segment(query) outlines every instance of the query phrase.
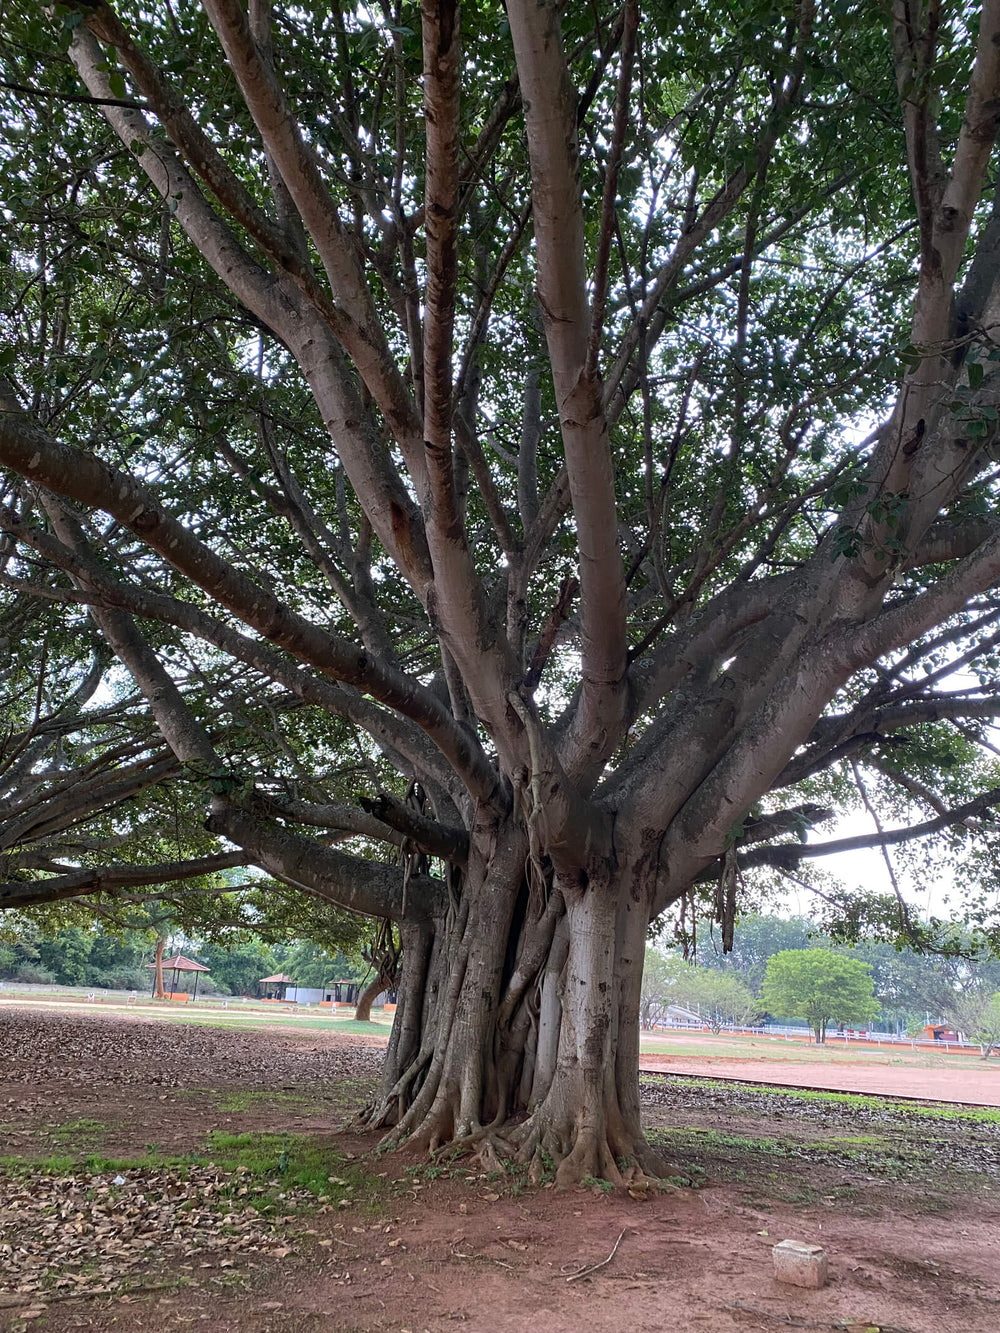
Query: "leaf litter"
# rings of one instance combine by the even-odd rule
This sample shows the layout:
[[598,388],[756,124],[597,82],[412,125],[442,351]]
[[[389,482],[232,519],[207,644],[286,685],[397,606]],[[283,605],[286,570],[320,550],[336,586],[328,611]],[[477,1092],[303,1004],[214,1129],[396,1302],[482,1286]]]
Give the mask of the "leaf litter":
[[[264,1216],[250,1203],[240,1198],[248,1189],[240,1172],[227,1172],[210,1165],[179,1168],[141,1167],[99,1172],[81,1170],[57,1175],[29,1168],[0,1173],[0,1293],[44,1300],[47,1294],[89,1295],[117,1292],[168,1261],[193,1268],[228,1268],[251,1255],[280,1259],[292,1253],[279,1217]],[[309,1190],[288,1190],[283,1201],[288,1210],[316,1200]]]

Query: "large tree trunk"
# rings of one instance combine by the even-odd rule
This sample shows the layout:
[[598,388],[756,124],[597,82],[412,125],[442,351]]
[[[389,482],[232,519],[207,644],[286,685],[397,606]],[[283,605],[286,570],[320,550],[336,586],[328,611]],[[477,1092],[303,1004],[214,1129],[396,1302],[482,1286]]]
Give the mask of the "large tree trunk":
[[658,1172],[659,1165],[643,1139],[639,1118],[638,1081],[640,986],[650,899],[637,868],[597,866],[585,884],[553,883],[549,874],[532,875],[524,833],[509,825],[481,845],[474,842],[469,871],[445,915],[409,933],[405,939],[400,995],[380,1097],[367,1116],[372,1125],[391,1127],[388,1142],[408,1141],[432,1151],[447,1143],[478,1150],[491,1165],[495,1154],[529,1164],[535,1179],[554,1167],[559,1184],[594,1176],[618,1183],[642,1171]]
[[154,965],[155,969],[155,981],[154,998],[161,1000],[166,998],[163,981],[163,970],[162,965],[166,939],[162,937],[157,937]]
[[384,922],[374,944],[366,957],[374,968],[374,974],[360,993],[355,1012],[355,1021],[371,1022],[371,1008],[376,997],[383,991],[396,989],[399,979],[400,957],[391,922]]
[[386,988],[380,975],[376,975],[369,981],[360,994],[355,1011],[354,1020],[360,1022],[371,1022],[371,1010],[374,999]]

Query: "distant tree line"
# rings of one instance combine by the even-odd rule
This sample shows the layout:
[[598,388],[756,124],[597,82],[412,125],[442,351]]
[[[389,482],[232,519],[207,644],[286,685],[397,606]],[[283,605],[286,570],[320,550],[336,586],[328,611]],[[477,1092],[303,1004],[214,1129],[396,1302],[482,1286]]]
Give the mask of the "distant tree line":
[[976,953],[968,939],[956,934],[947,953],[920,953],[888,943],[864,940],[848,945],[825,932],[819,924],[806,918],[756,914],[741,918],[730,953],[723,953],[721,942],[707,928],[695,934],[696,948],[684,958],[679,947],[660,946],[648,948],[642,995],[643,1025],[649,1027],[668,1004],[692,1008],[711,1025],[748,1022],[769,1011],[774,1017],[813,1019],[804,1012],[774,1012],[780,992],[775,985],[764,988],[769,960],[784,952],[824,949],[863,965],[870,973],[875,1002],[857,1022],[895,1031],[915,1031],[928,1020],[945,1022],[975,1039],[989,1026],[987,1016],[1000,988],[1000,960]]
[[[62,925],[52,932],[31,921],[23,921],[6,928],[0,940],[0,981],[143,991],[151,985],[156,936],[153,930],[111,930],[98,923],[87,925]],[[369,968],[365,960],[305,939],[273,944],[246,933],[227,941],[189,939],[179,933],[172,937],[167,948],[193,955],[211,971],[200,979],[199,992],[256,995],[261,978],[282,971],[302,986],[323,987],[334,981],[363,981]],[[186,987],[183,979],[178,980],[179,989]]]

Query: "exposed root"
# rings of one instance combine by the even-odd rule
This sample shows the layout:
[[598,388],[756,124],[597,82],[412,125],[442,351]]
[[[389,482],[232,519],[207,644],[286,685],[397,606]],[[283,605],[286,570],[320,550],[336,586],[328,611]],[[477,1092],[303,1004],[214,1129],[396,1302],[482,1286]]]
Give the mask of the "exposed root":
[[644,1175],[652,1180],[664,1179],[673,1176],[684,1176],[688,1173],[683,1166],[671,1162],[652,1149],[643,1139],[635,1146],[635,1158]]
[[446,1154],[450,1160],[467,1155],[474,1157],[486,1172],[501,1172],[505,1171],[504,1162],[515,1156],[512,1144],[494,1132],[491,1128],[477,1128],[442,1145],[432,1152],[432,1156],[439,1157]]
[[687,1175],[685,1169],[662,1158],[640,1135],[630,1136],[627,1142],[619,1119],[615,1134],[587,1119],[568,1120],[545,1113],[542,1107],[520,1123],[457,1124],[454,1106],[444,1099],[412,1129],[401,1120],[379,1142],[379,1151],[392,1151],[404,1146],[438,1160],[473,1158],[484,1172],[503,1172],[511,1161],[527,1167],[527,1180],[537,1187],[554,1171],[557,1188],[570,1188],[589,1178],[635,1189],[655,1188],[658,1179]]
[[587,1122],[575,1122],[547,1116],[540,1107],[533,1115],[505,1135],[515,1150],[515,1161],[528,1166],[529,1181],[539,1184],[549,1170],[555,1169],[557,1187],[570,1187],[589,1177],[606,1180],[616,1185],[630,1184],[639,1174],[653,1174],[649,1169],[657,1160],[640,1138],[620,1143],[623,1135],[619,1132],[613,1145],[608,1133]]
[[512,1154],[510,1146],[499,1139],[494,1135],[490,1134],[484,1140],[478,1154],[479,1161],[487,1172],[504,1171],[503,1159],[509,1159]]
[[544,1179],[546,1168],[540,1152],[536,1151],[532,1155],[528,1171],[528,1179],[530,1184],[537,1187]]
[[563,1188],[579,1184],[581,1180],[589,1178],[608,1180],[615,1185],[623,1184],[622,1176],[604,1134],[589,1126],[579,1128],[571,1151],[558,1163],[556,1174],[556,1188]]

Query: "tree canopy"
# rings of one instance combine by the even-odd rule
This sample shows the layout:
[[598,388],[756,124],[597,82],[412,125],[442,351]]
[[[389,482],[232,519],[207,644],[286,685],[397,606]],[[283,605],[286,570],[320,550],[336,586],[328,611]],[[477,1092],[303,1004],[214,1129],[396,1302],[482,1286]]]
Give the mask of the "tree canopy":
[[[637,1129],[637,1033],[644,938],[653,917],[711,899],[725,945],[754,872],[808,879],[823,853],[862,843],[892,859],[904,845],[975,846],[979,876],[991,872],[999,791],[986,729],[998,711],[1000,530],[994,517],[1000,394],[1000,217],[992,184],[1000,93],[1000,3],[867,5],[749,0],[709,12],[686,3],[590,5],[399,0],[358,9],[205,0],[158,9],[88,0],[44,10],[17,0],[6,10],[0,57],[12,107],[3,132],[0,567],[10,652],[3,772],[17,817],[5,818],[4,906],[110,892],[246,865],[299,894],[397,925],[404,943],[400,1002],[382,1095],[370,1119],[432,1146],[450,1138],[560,1161],[563,1180],[655,1166]],[[852,804],[873,830],[845,840],[811,832]],[[884,929],[912,936],[918,926],[900,895],[873,905]]]
[[824,1043],[828,1023],[867,1022],[877,1014],[879,1006],[874,997],[874,984],[870,969],[862,962],[825,949],[784,950],[769,958],[761,993],[761,1001],[774,1015],[805,1018],[813,1029],[817,1043]]

